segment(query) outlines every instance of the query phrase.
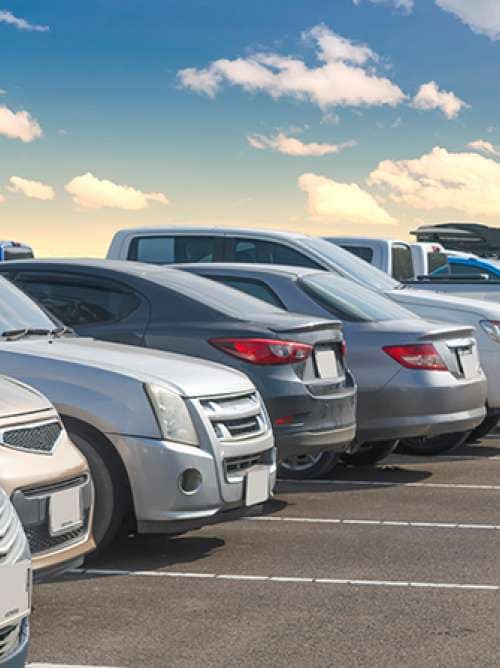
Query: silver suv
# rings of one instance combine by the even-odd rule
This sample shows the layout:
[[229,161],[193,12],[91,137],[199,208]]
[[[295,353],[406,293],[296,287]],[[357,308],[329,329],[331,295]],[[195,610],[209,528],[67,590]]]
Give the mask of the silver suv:
[[28,620],[31,603],[31,589],[32,583],[30,554],[27,540],[17,515],[6,494],[0,489],[0,668],[20,668],[25,665],[28,643],[29,627]]

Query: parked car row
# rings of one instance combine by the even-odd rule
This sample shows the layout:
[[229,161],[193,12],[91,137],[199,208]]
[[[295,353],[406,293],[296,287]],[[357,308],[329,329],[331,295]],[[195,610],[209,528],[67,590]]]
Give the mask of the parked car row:
[[[0,583],[9,582],[6,598],[0,597],[0,666],[19,667],[25,659],[32,578],[37,581],[78,566],[93,549],[103,550],[121,530],[175,535],[213,523],[239,518],[271,498],[277,476],[301,478],[327,475],[340,459],[352,466],[377,463],[399,446],[418,453],[434,453],[455,447],[499,418],[500,390],[494,365],[499,363],[496,342],[483,325],[479,327],[489,345],[477,345],[477,322],[500,320],[496,307],[402,289],[386,275],[328,241],[306,236],[246,230],[128,230],[116,236],[107,260],[15,260],[0,263],[0,384],[4,399],[0,416]],[[481,368],[492,363],[488,379]]]

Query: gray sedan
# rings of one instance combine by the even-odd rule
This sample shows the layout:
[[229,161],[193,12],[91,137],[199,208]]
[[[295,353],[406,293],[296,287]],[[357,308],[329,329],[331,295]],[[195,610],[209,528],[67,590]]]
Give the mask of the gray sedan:
[[[456,447],[465,440],[469,431],[481,421],[484,414],[486,383],[479,361],[472,328],[443,324],[429,323],[381,295],[338,275],[306,268],[248,264],[197,264],[177,265],[182,269],[223,283],[291,311],[342,320],[349,352],[348,363],[358,384],[358,439],[364,444],[357,453],[344,455],[344,459],[355,464],[374,463],[395,449],[398,439],[413,438],[425,450],[426,442],[421,437],[432,437],[432,448],[448,449],[451,443]],[[463,438],[457,442],[456,433],[464,433]]]

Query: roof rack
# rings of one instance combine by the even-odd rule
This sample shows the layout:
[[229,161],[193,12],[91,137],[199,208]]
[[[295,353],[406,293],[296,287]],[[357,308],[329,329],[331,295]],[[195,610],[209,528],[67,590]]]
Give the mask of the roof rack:
[[422,226],[410,233],[416,236],[418,242],[439,242],[447,249],[468,252],[484,257],[500,257],[500,228],[497,228],[475,223],[450,222],[427,226]]

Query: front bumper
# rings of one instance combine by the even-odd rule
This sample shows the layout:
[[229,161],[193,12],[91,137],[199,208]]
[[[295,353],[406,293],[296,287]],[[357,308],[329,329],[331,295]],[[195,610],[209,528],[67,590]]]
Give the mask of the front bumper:
[[[39,581],[59,574],[70,568],[77,566],[86,554],[96,547],[91,534],[93,504],[93,489],[90,477],[85,474],[68,480],[46,485],[16,490],[12,496],[11,500],[20,518],[30,545],[33,566],[34,580]],[[83,523],[81,527],[57,536],[50,535],[49,526],[50,500],[53,494],[63,490],[78,487],[83,517]]]
[[482,422],[486,414],[487,387],[485,377],[467,381],[454,380],[450,374],[433,372],[424,385],[423,378],[418,371],[402,370],[384,387],[375,392],[365,392],[359,386],[358,411],[358,441],[369,442],[416,437],[432,437],[448,433],[456,433],[470,431]]
[[0,658],[0,668],[24,668],[27,659],[29,640],[29,624],[28,619],[24,619],[20,626],[20,630],[19,643],[14,651],[8,654],[8,656],[4,658]]
[[[246,478],[249,471],[259,468],[267,471],[269,496],[271,496],[276,480],[276,456],[272,432],[268,429],[263,435],[248,442],[228,443],[205,442],[196,447],[160,440],[112,434],[108,435],[122,457],[130,482],[138,531],[142,533],[176,533],[220,521],[229,516],[225,513],[237,511],[244,515],[248,510],[245,500]],[[194,492],[187,493],[181,489],[180,481],[184,471],[194,468],[201,477],[201,486]],[[242,471],[240,475],[228,475],[228,462],[231,466],[238,458],[249,460],[250,466]]]

